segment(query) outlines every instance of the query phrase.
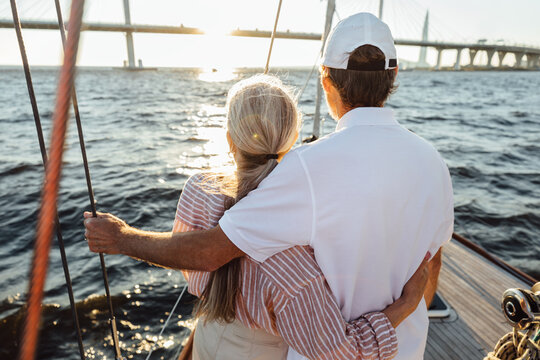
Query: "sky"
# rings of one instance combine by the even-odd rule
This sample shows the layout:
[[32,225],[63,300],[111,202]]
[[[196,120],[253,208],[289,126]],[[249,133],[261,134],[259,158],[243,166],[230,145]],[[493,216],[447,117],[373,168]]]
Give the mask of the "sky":
[[[235,28],[272,30],[279,0],[130,0],[132,24],[180,25],[197,27],[206,31],[211,35],[178,35],[134,34],[136,60],[141,58],[145,66],[223,68],[246,67],[264,67],[270,39],[232,37],[224,35]],[[384,0],[383,21],[388,23],[396,39],[420,39],[426,10],[430,13],[429,40],[468,42],[474,43],[480,39],[491,41],[503,41],[509,44],[525,44],[540,47],[540,0],[531,0]],[[127,57],[125,35],[121,33],[83,32],[78,65],[87,66],[120,66]],[[316,0],[284,0],[277,30],[320,33],[324,25],[326,1]],[[60,35],[56,30],[24,30],[23,34],[29,59],[31,65],[58,65],[61,61]],[[276,39],[270,66],[311,66],[316,62],[320,46],[320,41]],[[120,23],[124,21],[122,0],[86,0],[85,22]],[[21,19],[55,21],[54,0],[17,0]],[[0,65],[21,65],[14,29],[0,29]],[[380,0],[336,0],[337,6],[334,22],[356,12],[365,11],[377,14]],[[418,58],[419,48],[399,46],[398,58],[415,62]],[[9,0],[0,3],[0,19],[11,19]],[[453,64],[457,52],[449,50],[443,53],[443,65]],[[428,62],[435,64],[436,52],[428,49]],[[62,0],[64,14],[68,13],[69,1]],[[504,63],[510,65],[514,62],[513,56],[507,56]],[[480,53],[476,61],[485,61],[487,55]],[[461,63],[468,63],[468,54],[463,53]]]

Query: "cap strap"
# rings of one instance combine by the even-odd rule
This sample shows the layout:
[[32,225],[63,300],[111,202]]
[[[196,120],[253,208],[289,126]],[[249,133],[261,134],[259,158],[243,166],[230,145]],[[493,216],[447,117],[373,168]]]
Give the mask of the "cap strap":
[[[376,71],[385,70],[386,65],[386,61],[382,60],[366,63],[360,63],[355,61],[350,57],[347,66],[347,70],[364,71]],[[391,69],[397,67],[397,59],[388,59],[388,68]]]

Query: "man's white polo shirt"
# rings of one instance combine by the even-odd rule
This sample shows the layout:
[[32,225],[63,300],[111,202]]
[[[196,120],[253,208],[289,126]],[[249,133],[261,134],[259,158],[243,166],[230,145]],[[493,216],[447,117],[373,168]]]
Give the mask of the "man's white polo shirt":
[[[398,124],[394,118],[392,110],[384,108],[355,108],[340,119],[335,133],[290,152],[260,186],[225,213],[219,223],[223,231],[235,245],[257,261],[262,261],[276,253],[296,245],[309,245],[313,247],[317,260],[339,304],[345,321],[356,319],[364,313],[383,309],[400,296],[403,286],[416,270],[428,250],[434,255],[444,242],[450,239],[453,229],[453,198],[451,181],[447,167],[437,151],[427,142]],[[423,359],[428,327],[426,304],[422,301],[415,312],[397,328],[399,346],[397,359]],[[290,350],[289,358],[302,358]]]

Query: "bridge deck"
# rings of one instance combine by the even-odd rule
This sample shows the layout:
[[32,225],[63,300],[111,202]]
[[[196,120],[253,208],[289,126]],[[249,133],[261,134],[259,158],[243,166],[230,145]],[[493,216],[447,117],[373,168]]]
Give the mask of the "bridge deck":
[[[428,41],[409,39],[395,39],[396,45],[411,46],[419,46],[432,47],[438,49],[466,49],[490,51],[497,51],[522,54],[540,55],[540,48],[529,46],[509,45],[505,44],[444,42],[432,41]],[[175,34],[194,35],[201,35],[205,34],[204,30],[192,27],[138,24],[102,23],[83,23],[82,31],[126,32],[141,33]],[[276,38],[287,39],[310,40],[321,41],[321,34],[317,33],[296,32],[287,30],[276,32]],[[58,30],[58,23],[54,21],[32,20],[21,20],[21,27],[27,29]],[[238,29],[233,31],[228,35],[232,36],[266,38],[270,38],[272,31],[262,30],[246,30]],[[0,28],[13,28],[13,23],[11,19],[0,19]]]
[[443,248],[443,265],[439,281],[439,292],[450,305],[452,309],[450,318],[444,319],[431,319],[430,324],[425,359],[430,360],[442,359],[453,360],[483,359],[487,352],[491,351],[499,338],[511,330],[511,326],[507,324],[501,311],[500,300],[503,293],[507,288],[517,287],[527,289],[528,286],[457,242],[453,240]]

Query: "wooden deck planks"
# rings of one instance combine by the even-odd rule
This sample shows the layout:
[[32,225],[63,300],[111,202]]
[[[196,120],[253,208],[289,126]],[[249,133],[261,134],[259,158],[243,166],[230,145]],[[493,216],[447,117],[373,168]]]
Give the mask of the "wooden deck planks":
[[425,356],[425,360],[473,360],[482,359],[495,345],[499,338],[511,330],[511,326],[507,324],[501,311],[500,304],[501,296],[506,289],[513,287],[528,288],[525,284],[460,244],[453,240],[443,248],[443,265],[440,276],[438,291],[453,309],[453,313],[447,320],[431,320]]

